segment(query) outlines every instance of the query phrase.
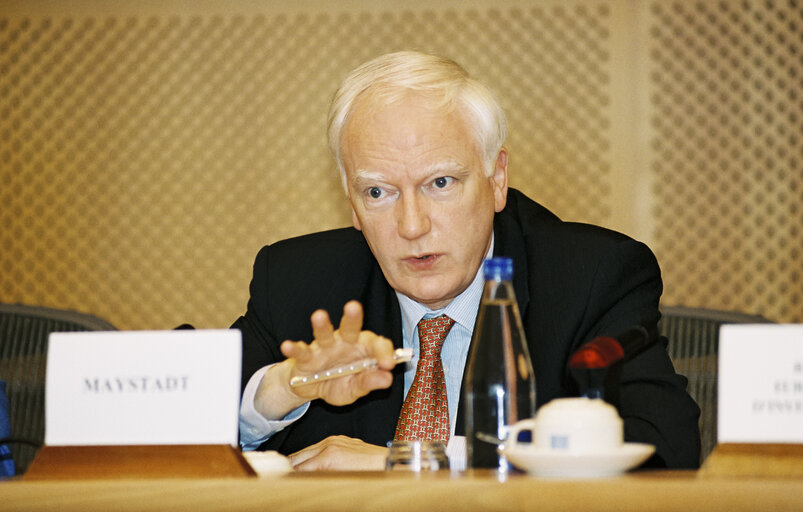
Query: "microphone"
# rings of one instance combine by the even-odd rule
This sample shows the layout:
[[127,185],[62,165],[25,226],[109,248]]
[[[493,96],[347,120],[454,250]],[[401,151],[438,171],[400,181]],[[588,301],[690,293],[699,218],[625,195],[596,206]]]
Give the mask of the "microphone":
[[638,325],[632,327],[615,337],[607,336],[598,336],[582,346],[570,356],[568,365],[570,374],[578,384],[580,396],[591,398],[601,398],[618,407],[618,396],[619,380],[622,364],[632,359],[654,344],[658,339],[657,335],[651,336],[645,327]]
[[576,351],[569,360],[569,367],[579,369],[603,368],[611,365],[619,361],[625,362],[631,359],[655,343],[656,337],[650,337],[646,329],[639,325],[629,329],[615,338],[607,336],[600,336],[596,337]]

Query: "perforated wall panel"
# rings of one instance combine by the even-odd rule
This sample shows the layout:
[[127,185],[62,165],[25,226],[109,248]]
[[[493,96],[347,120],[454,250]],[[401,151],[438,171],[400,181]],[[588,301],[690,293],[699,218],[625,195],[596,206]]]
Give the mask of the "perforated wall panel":
[[511,182],[565,218],[609,225],[649,242],[664,268],[667,302],[745,310],[782,321],[803,321],[800,138],[801,11],[795,2],[502,1],[493,3],[446,1],[424,2],[229,2],[224,9],[212,2],[140,3],[87,1],[64,4],[43,1],[11,2],[0,8],[0,299],[83,310],[103,316],[121,328],[168,328],[187,321],[201,327],[225,327],[244,311],[254,255],[263,244],[293,235],[350,224],[350,212],[325,146],[325,118],[328,101],[341,77],[360,62],[384,52],[408,47],[449,55],[494,87],[510,117]]
[[654,175],[654,248],[662,263],[666,284],[665,302],[756,312],[780,321],[803,321],[803,83],[803,8],[796,2],[769,1],[765,2],[654,2],[649,9],[649,71],[651,150],[651,171]]

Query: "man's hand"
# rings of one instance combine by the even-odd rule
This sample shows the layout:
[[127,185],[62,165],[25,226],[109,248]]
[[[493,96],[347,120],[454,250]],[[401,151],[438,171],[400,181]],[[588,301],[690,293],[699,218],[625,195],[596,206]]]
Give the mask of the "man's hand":
[[[311,317],[314,340],[308,344],[301,341],[284,341],[280,347],[282,352],[288,359],[270,368],[263,378],[255,397],[255,408],[268,419],[280,419],[295,408],[309,401],[320,398],[333,405],[346,405],[376,389],[388,388],[392,382],[391,369],[395,366],[392,341],[371,332],[362,330],[363,312],[361,304],[356,301],[350,301],[345,306],[339,328],[335,330],[326,312],[322,310],[315,311]],[[377,358],[378,368],[334,379],[290,388],[289,383],[294,376],[309,376],[330,368],[350,363],[368,357]]]
[[344,436],[331,436],[321,441],[289,456],[294,469],[303,471],[326,470],[384,470],[389,449],[384,447],[366,443],[360,440]]

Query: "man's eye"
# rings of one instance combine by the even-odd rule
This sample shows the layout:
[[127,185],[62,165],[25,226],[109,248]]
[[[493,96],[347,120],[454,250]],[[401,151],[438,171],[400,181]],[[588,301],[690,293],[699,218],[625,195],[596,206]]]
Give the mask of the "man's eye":
[[383,192],[381,188],[377,187],[372,187],[368,189],[368,194],[371,198],[376,199],[378,199],[382,197]]
[[448,177],[439,177],[435,179],[433,183],[436,188],[445,188],[452,183],[453,179],[454,178]]

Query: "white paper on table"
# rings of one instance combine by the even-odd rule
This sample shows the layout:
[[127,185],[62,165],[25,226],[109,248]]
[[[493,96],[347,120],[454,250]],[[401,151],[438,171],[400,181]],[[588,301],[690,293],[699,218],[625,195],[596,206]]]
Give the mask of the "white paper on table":
[[87,445],[237,444],[241,364],[241,333],[237,330],[176,330],[172,331],[123,331],[51,333],[49,340],[45,404],[46,419],[45,444],[54,446]]
[[718,442],[723,443],[803,443],[803,324],[757,324],[753,325],[722,325],[720,332],[718,358]]

